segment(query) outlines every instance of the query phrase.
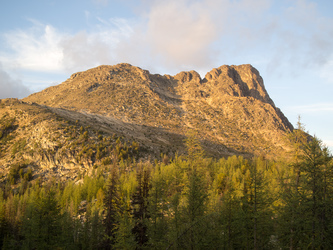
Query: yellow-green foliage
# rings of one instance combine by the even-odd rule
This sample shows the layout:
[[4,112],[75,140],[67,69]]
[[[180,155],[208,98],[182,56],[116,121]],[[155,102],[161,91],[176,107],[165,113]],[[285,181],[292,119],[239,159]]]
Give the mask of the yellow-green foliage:
[[[9,247],[9,241],[24,245],[29,244],[28,240],[35,239],[26,229],[38,230],[44,226],[31,212],[39,203],[49,199],[53,205],[52,210],[57,221],[49,222],[56,228],[61,228],[64,234],[59,233],[57,240],[48,242],[48,247],[73,248],[79,247],[88,248],[93,245],[103,249],[107,243],[119,248],[128,248],[189,249],[193,248],[204,249],[226,248],[231,249],[275,249],[294,247],[302,248],[312,243],[330,250],[333,243],[330,236],[320,240],[312,239],[312,230],[304,231],[304,228],[311,228],[314,222],[316,226],[315,230],[331,236],[330,231],[326,229],[333,225],[331,212],[333,201],[333,184],[329,176],[333,175],[333,163],[331,157],[315,140],[311,145],[302,147],[303,156],[298,159],[300,166],[301,174],[296,184],[298,172],[287,162],[270,161],[260,157],[249,159],[237,156],[216,160],[194,156],[177,156],[173,159],[163,162],[156,161],[155,165],[122,161],[112,162],[112,166],[97,165],[91,176],[84,176],[80,179],[57,184],[54,180],[43,184],[39,182],[29,185],[19,193],[4,186],[0,190],[0,215],[1,243],[5,247]],[[112,239],[107,241],[105,237],[105,201],[109,169],[115,169],[118,181],[113,192],[120,198],[112,199],[118,203],[113,205],[113,217],[114,221]],[[14,167],[11,174],[14,179],[29,173],[29,168],[19,165]],[[150,235],[146,240],[132,233],[138,229],[143,230],[145,235]],[[130,148],[119,139],[116,148]],[[313,203],[313,194],[321,203]],[[68,239],[63,234],[76,236]],[[146,183],[143,178],[143,173],[147,174]],[[317,160],[313,160],[309,155],[315,155]],[[327,212],[323,222],[322,218],[323,212]],[[313,193],[314,185],[319,189]],[[290,234],[290,228],[294,230],[295,234]],[[36,239],[37,244],[43,244]],[[148,191],[148,195],[141,193]],[[19,169],[24,169],[21,174]]]

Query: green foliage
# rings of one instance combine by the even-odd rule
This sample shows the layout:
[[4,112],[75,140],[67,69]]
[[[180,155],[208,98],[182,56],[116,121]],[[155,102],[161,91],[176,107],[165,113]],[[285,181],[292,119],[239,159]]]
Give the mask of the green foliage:
[[8,113],[7,115],[6,113],[0,120],[0,140],[6,142],[6,141],[11,139],[9,136],[10,133],[15,130],[17,126],[15,125],[15,121],[16,121],[15,117],[13,118],[9,117]]
[[198,138],[198,134],[194,131],[190,130],[192,131],[188,131],[186,135],[187,137],[185,141],[185,145],[186,147],[189,160],[198,163],[199,159],[200,161],[204,156],[204,151]]
[[[280,221],[278,234],[281,246],[294,249],[299,248],[304,249],[310,247],[314,249],[329,249],[333,247],[333,243],[332,239],[333,233],[332,229],[333,221],[332,210],[333,212],[333,198],[332,194],[333,188],[333,184],[332,180],[333,174],[333,166],[332,157],[327,150],[315,136],[308,141],[304,140],[300,141],[296,148],[297,157],[295,157],[294,164],[292,164],[293,170],[289,173],[284,175],[283,183],[282,185],[284,193],[282,197],[284,204],[281,208],[279,217]],[[304,132],[302,128],[298,133]]]
[[[0,244],[3,249],[10,249],[19,246],[26,249],[36,248],[41,249],[217,249],[302,249],[313,248],[331,249],[333,236],[333,163],[331,155],[318,139],[303,141],[296,147],[298,156],[293,158],[293,162],[277,162],[259,158],[245,159],[239,155],[217,160],[203,158],[204,153],[198,140],[189,136],[186,142],[188,149],[188,156],[177,156],[154,163],[137,163],[116,158],[121,154],[123,158],[135,151],[138,144],[125,142],[118,138],[118,142],[112,150],[106,147],[110,141],[115,142],[115,138],[99,140],[95,148],[100,155],[101,162],[108,160],[105,166],[96,165],[92,173],[82,174],[82,178],[75,181],[42,183],[32,179],[32,170],[27,161],[12,165],[9,176],[16,184],[21,177],[21,184],[11,187],[9,182],[0,188]],[[88,143],[83,144],[77,141],[84,158],[91,148]],[[114,152],[115,156],[108,153]]]
[[29,249],[35,247],[39,249],[54,249],[61,246],[63,242],[59,241],[61,238],[62,229],[61,226],[61,217],[60,208],[56,199],[55,198],[55,192],[51,190],[42,190],[39,194],[38,198],[34,202],[29,204],[25,212],[25,216],[23,218],[22,235],[24,239],[23,242],[23,247]]
[[[19,178],[23,179],[23,178],[28,181],[31,180],[32,176],[32,172],[31,168],[26,169],[29,164],[29,162],[27,161],[23,161],[12,165],[10,168],[8,178],[9,182],[13,185],[16,184]],[[26,171],[26,173],[25,174],[24,171]],[[23,172],[24,174],[24,176],[23,177]]]
[[12,157],[14,158],[17,153],[22,153],[24,151],[26,144],[26,140],[24,139],[20,139],[20,140],[15,142],[12,148]]
[[132,228],[132,232],[135,237],[135,241],[141,249],[147,243],[149,239],[147,235],[147,221],[150,217],[148,207],[148,200],[150,185],[150,170],[145,168],[145,169],[140,165],[137,171],[137,180],[138,184],[136,188],[136,192],[132,196],[131,204],[132,208],[132,213],[134,221],[134,227]]
[[105,227],[105,237],[106,239],[104,245],[105,249],[111,249],[115,242],[115,233],[117,226],[119,223],[119,214],[121,213],[120,209],[119,184],[119,177],[116,169],[113,166],[108,180],[104,198],[105,217],[103,222]]

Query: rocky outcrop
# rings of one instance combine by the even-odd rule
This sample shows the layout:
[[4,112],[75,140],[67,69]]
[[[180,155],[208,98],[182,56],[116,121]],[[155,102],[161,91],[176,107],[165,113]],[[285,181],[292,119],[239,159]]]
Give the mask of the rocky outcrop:
[[263,81],[257,70],[250,65],[230,66],[224,65],[208,73],[205,77],[209,82],[220,84],[224,90],[226,94],[235,96],[244,97],[252,97],[259,100],[270,104],[274,106],[273,102],[270,98],[264,86]]
[[262,78],[257,70],[249,64],[236,66],[223,65],[208,72],[203,79],[196,71],[180,72],[174,76],[166,75],[152,75],[146,70],[127,64],[120,64],[112,66],[101,66],[82,72],[74,74],[65,82],[57,86],[51,87],[28,97],[23,100],[60,109],[98,117],[104,121],[105,127],[112,127],[117,131],[141,141],[149,147],[154,149],[160,142],[171,151],[181,150],[183,138],[187,129],[193,129],[197,130],[202,141],[206,143],[206,150],[215,156],[224,156],[234,154],[264,154],[272,157],[288,149],[288,145],[284,141],[286,134],[293,130],[293,127],[281,111],[277,108],[267,92]]

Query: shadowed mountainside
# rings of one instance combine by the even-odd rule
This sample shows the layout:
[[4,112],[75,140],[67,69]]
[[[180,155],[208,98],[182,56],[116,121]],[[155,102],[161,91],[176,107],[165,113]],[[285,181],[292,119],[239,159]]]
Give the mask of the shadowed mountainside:
[[222,66],[207,73],[203,80],[196,71],[182,72],[174,76],[151,74],[147,71],[127,64],[120,64],[113,66],[101,66],[82,72],[76,73],[63,83],[46,89],[21,100],[13,99],[0,100],[0,183],[8,178],[13,185],[20,179],[39,178],[43,179],[56,178],[60,180],[79,179],[79,175],[91,174],[99,166],[106,167],[115,161],[165,159],[174,156],[177,152],[182,155],[186,150],[184,144],[187,132],[195,130],[207,156],[216,158],[237,155],[248,157],[258,155],[270,158],[287,157],[290,146],[286,136],[294,129],[286,117],[274,104],[267,92],[258,71],[250,65],[230,66]]
[[[190,128],[198,131],[200,139],[221,147],[216,150],[207,150],[219,156],[234,154],[235,151],[253,154],[262,154],[270,156],[275,156],[287,149],[284,139],[285,134],[294,129],[280,110],[276,107],[265,89],[262,78],[257,70],[250,65],[230,66],[225,65],[208,72],[203,80],[196,71],[182,72],[174,76],[166,75],[154,75],[137,67],[126,64],[119,64],[114,66],[100,66],[86,71],[73,74],[69,79],[60,85],[51,87],[27,97],[23,101],[32,102],[51,107],[74,111],[86,115],[102,117],[103,122],[117,128],[126,130],[126,126],[134,126],[125,133],[134,138],[146,139],[153,135],[163,143],[174,151],[178,150],[180,145],[175,138],[168,135],[170,133],[182,138]],[[145,135],[142,136],[141,130],[145,130]],[[166,132],[166,136],[158,135]]]

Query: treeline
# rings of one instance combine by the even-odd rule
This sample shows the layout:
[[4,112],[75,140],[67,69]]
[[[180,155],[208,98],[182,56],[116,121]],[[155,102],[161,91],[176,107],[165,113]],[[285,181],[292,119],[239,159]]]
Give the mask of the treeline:
[[206,158],[198,140],[190,134],[186,142],[188,156],[177,156],[171,160],[166,156],[153,164],[118,161],[111,162],[107,171],[97,167],[93,176],[84,176],[81,180],[62,183],[51,180],[47,183],[36,182],[13,190],[8,182],[0,191],[0,246],[4,249],[287,249],[333,249],[333,163],[331,155],[318,139],[305,137],[301,130],[295,130],[292,136],[295,147],[293,161],[270,161],[261,156],[250,160],[235,156],[217,160]]

